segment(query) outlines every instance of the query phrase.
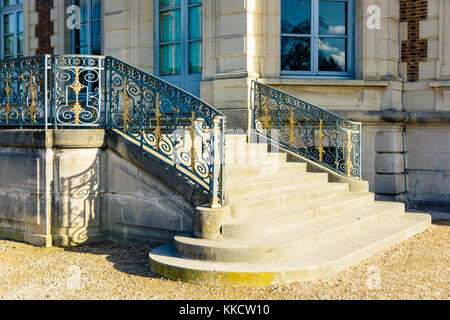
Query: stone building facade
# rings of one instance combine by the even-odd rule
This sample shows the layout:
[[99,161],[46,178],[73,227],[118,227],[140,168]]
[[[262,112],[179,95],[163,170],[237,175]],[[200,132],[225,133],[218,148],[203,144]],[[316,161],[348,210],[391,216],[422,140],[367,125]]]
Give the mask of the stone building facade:
[[[324,1],[313,0],[55,0],[28,0],[23,2],[23,55],[43,54],[96,53],[113,56],[149,72],[161,75],[168,58],[173,65],[168,74],[179,68],[181,76],[170,79],[226,113],[229,127],[246,130],[251,122],[251,82],[255,79],[352,120],[363,122],[363,178],[370,182],[371,190],[381,199],[409,202],[410,207],[450,210],[450,0],[346,0],[330,1],[336,5],[348,5],[344,11],[347,30],[341,38],[345,40],[346,75],[322,75],[311,67],[312,73],[288,72],[282,64],[284,50],[282,38],[284,16],[291,20],[302,16],[301,5],[312,9],[310,18],[311,30],[304,38],[320,40],[309,44],[319,60],[324,41],[312,25],[315,20],[321,28],[320,12]],[[85,38],[67,26],[75,12],[74,5],[89,7],[82,9],[81,28]],[[177,26],[177,19],[186,26],[178,36],[161,30],[164,26],[162,16],[169,17],[169,26]],[[187,58],[178,63],[171,60],[163,53],[192,52],[198,61],[192,61]],[[191,77],[190,69],[200,65],[202,71]],[[333,36],[339,38],[339,29],[335,28]],[[179,12],[170,11],[170,7],[178,8]],[[169,51],[163,51],[162,46],[167,46]],[[297,10],[292,14],[289,6]]]

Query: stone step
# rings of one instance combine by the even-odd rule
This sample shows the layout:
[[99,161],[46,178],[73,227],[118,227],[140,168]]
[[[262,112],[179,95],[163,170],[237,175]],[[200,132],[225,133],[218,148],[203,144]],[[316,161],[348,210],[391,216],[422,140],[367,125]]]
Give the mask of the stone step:
[[254,143],[250,144],[244,143],[238,143],[228,142],[228,140],[225,146],[225,151],[227,155],[230,154],[234,154],[244,152],[250,152],[255,153],[268,152],[268,145],[264,143]]
[[[223,225],[223,237],[231,239],[236,238],[253,238],[258,237],[262,234],[268,235],[279,232],[290,232],[290,230],[304,224],[308,224],[315,221],[339,214],[350,208],[358,209],[364,206],[371,206],[374,202],[374,194],[370,193],[348,193],[336,197],[332,197],[312,202],[292,208],[271,211],[261,215],[244,216],[239,218],[234,219],[230,222]],[[404,204],[393,204],[404,208]]]
[[242,179],[243,181],[249,178],[253,178],[259,176],[269,176],[285,174],[291,174],[295,175],[305,173],[307,169],[306,163],[276,163],[279,165],[271,165],[273,166],[263,165],[258,166],[256,165],[227,165],[225,171],[226,180],[231,179],[235,179],[236,182],[240,182],[236,179]]
[[247,144],[248,140],[248,136],[245,134],[226,134],[225,138],[226,142],[226,144]]
[[237,178],[230,178],[226,180],[227,197],[232,201],[237,198],[251,196],[263,192],[274,192],[290,188],[309,186],[321,184],[326,184],[328,181],[328,175],[324,173],[304,173],[296,174],[286,173],[288,174],[283,174],[271,176],[258,176],[244,180],[239,177]]
[[268,235],[262,232],[258,238],[228,239],[215,240],[195,239],[191,235],[181,236],[176,236],[174,240],[175,249],[179,255],[189,259],[225,262],[258,262],[284,260],[334,241],[354,233],[361,232],[368,227],[376,225],[381,222],[404,214],[404,209],[402,205],[389,203],[377,203],[361,208],[351,208],[340,214],[308,224],[299,225],[291,230]]
[[321,185],[307,186],[300,188],[297,187],[276,192],[266,192],[251,196],[241,198],[234,200],[231,204],[231,210],[233,218],[245,215],[254,214],[261,214],[264,212],[294,207],[300,205],[316,200],[323,199],[347,193],[349,192],[349,187],[347,184],[339,183],[328,183]]
[[230,154],[225,154],[225,161],[226,165],[233,165],[237,166],[242,165],[252,165],[256,166],[265,165],[274,165],[278,164],[279,165],[286,162],[287,158],[287,154],[283,153],[274,153],[262,152],[258,153],[244,152],[243,153],[239,153],[228,155]]
[[391,247],[396,244],[428,229],[431,224],[431,216],[422,214],[413,214],[409,213],[403,216],[391,219],[365,229],[359,233],[350,234],[336,241],[332,239],[326,244],[285,260],[274,261],[270,262],[230,263],[211,261],[204,261],[187,259],[177,255],[173,245],[168,245],[157,248],[150,253],[149,260],[151,270],[164,277],[174,280],[206,285],[258,287],[318,279],[333,275],[373,255]]

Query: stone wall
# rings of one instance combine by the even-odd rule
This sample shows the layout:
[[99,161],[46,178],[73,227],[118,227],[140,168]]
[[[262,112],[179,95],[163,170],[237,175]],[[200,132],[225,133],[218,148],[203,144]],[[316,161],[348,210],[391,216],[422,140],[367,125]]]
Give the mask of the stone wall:
[[450,124],[414,124],[407,127],[406,142],[406,147],[408,151],[407,158],[407,170],[408,192],[411,203],[415,208],[426,210],[430,208],[436,210],[450,212]]
[[105,132],[101,130],[73,130],[47,131],[32,130],[28,131],[3,131],[0,140],[0,237],[29,243],[41,246],[70,246],[98,240],[110,239],[157,244],[170,242],[175,234],[193,232],[193,206],[167,185],[147,171],[142,170],[106,148]]
[[153,73],[154,67],[154,53],[153,49],[154,31],[154,14],[153,7],[154,1],[142,0],[106,0],[103,6],[103,54],[112,56],[125,61],[130,64],[147,72]]

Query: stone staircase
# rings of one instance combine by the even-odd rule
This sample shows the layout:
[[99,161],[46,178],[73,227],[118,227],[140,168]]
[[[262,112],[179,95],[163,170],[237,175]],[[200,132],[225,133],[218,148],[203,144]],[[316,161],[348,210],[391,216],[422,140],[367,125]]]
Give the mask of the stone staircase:
[[173,243],[154,249],[150,254],[150,266],[153,271],[166,278],[200,284],[234,286],[263,286],[315,279],[330,276],[402,241],[428,229],[431,224],[430,215],[406,213],[403,204],[374,201],[374,195],[368,192],[354,193],[349,191],[349,185],[345,183],[328,183],[328,173],[309,173],[305,163],[287,163],[285,153],[268,153],[266,144],[248,144],[246,136],[228,135],[226,151],[227,166],[226,173],[226,195],[229,202],[229,219],[222,225],[220,238],[214,240],[196,238],[192,235],[177,235]]

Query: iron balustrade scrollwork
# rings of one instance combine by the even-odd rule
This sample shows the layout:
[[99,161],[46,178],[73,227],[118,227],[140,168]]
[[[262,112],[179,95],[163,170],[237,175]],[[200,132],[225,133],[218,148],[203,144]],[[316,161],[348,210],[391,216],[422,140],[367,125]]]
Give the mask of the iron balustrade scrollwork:
[[47,110],[49,98],[48,89],[49,70],[51,67],[51,57],[42,55],[44,56],[27,57],[4,60],[0,61],[0,126],[13,127],[41,126],[46,124],[47,118]]
[[69,128],[106,128],[114,130],[139,146],[143,151],[175,168],[207,192],[211,199],[211,207],[221,207],[225,201],[224,179],[225,175],[224,160],[225,131],[226,123],[224,115],[200,99],[154,76],[140,70],[112,57],[77,55],[52,56],[46,55],[0,61],[0,127],[17,128],[43,128],[48,129]]
[[112,57],[106,59],[108,106],[107,125],[111,128],[133,140],[145,151],[174,167],[186,176],[194,181],[211,195],[211,207],[221,207],[224,202],[224,171],[225,117],[220,112],[196,97],[177,87],[154,76],[144,72]]
[[53,73],[53,96],[54,112],[53,116],[55,125],[60,127],[71,126],[86,126],[90,127],[101,126],[103,110],[102,109],[103,92],[102,88],[103,84],[105,61],[105,57],[95,56],[66,55],[64,56],[54,56],[52,65]]
[[325,110],[261,83],[253,81],[253,90],[254,126],[257,134],[267,138],[281,147],[289,151],[304,157],[328,168],[343,176],[361,179],[361,123],[349,121]]

